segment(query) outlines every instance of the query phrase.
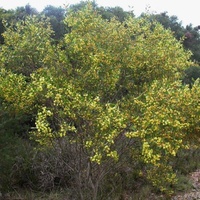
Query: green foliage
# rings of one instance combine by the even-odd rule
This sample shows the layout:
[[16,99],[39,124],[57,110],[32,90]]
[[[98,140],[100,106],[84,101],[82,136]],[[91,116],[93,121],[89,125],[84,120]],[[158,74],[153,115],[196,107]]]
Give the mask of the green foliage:
[[152,14],[151,17],[152,19],[157,21],[163,25],[166,29],[170,29],[174,34],[175,37],[179,40],[181,40],[184,36],[185,32],[185,28],[183,27],[181,22],[179,21],[178,20],[177,16],[170,16],[166,13],[168,12],[162,12],[164,13],[156,14]]
[[199,169],[200,165],[199,160],[200,155],[200,151],[198,143],[197,144],[194,148],[194,145],[189,149],[180,150],[176,156],[177,157],[173,158],[173,163],[174,169],[175,167],[178,172],[178,175],[182,175],[189,176],[187,175]]
[[[81,80],[81,86],[89,87],[91,93],[93,89],[95,93],[100,90],[112,99],[114,94],[116,97],[123,87],[131,93],[142,92],[144,85],[149,84],[156,79],[161,79],[164,77],[171,79],[177,78],[177,73],[179,73],[189,65],[188,59],[190,55],[185,52],[180,43],[177,42],[170,31],[164,29],[160,24],[151,22],[147,19],[136,19],[131,17],[122,24],[114,19],[112,19],[109,23],[101,18],[102,17],[91,10],[83,12],[73,13],[66,18],[68,26],[72,26],[71,33],[66,35],[65,40],[67,44],[70,56],[71,61],[74,69],[73,71],[76,77],[84,74],[84,82],[79,77],[77,81]],[[88,16],[85,16],[85,12],[88,12]],[[112,44],[115,40],[115,45]]]
[[[143,165],[135,174],[139,174],[151,181],[154,186],[165,192],[171,193],[170,185],[175,183],[176,179],[172,166],[169,161],[181,148],[188,148],[191,136],[198,137],[200,126],[198,118],[200,110],[199,103],[200,93],[199,84],[197,80],[191,89],[187,86],[183,86],[179,80],[185,70],[190,64],[190,53],[184,50],[180,42],[175,39],[171,31],[164,29],[162,25],[151,20],[147,17],[137,19],[130,15],[125,21],[121,22],[114,18],[109,21],[102,18],[98,12],[89,5],[77,12],[70,12],[65,19],[66,26],[70,27],[70,33],[64,35],[64,39],[58,44],[53,45],[51,37],[52,30],[48,21],[39,19],[35,17],[30,17],[6,29],[4,36],[5,42],[0,53],[1,59],[0,92],[3,108],[9,113],[12,109],[13,115],[26,117],[28,115],[35,123],[29,126],[31,138],[40,146],[36,149],[45,150],[50,149],[60,153],[61,159],[64,152],[69,151],[68,160],[64,162],[74,177],[79,193],[80,199],[84,199],[86,191],[92,195],[93,199],[97,199],[102,181],[115,165],[119,168],[128,162],[128,167]],[[115,175],[120,178],[120,170]]]
[[4,39],[2,35],[2,34],[5,30],[5,28],[3,24],[3,20],[10,21],[11,21],[12,18],[14,18],[14,11],[12,10],[6,10],[1,8],[0,11],[0,44],[3,44],[4,43]]
[[198,104],[199,93],[198,90],[199,86],[198,82],[195,84],[194,89],[190,90],[188,86],[182,86],[181,82],[176,82],[170,83],[165,79],[161,82],[155,81],[141,99],[135,99],[135,103],[140,107],[136,108],[142,113],[136,118],[133,124],[136,131],[132,133],[132,136],[140,136],[143,140],[143,153],[147,162],[156,163],[163,158],[167,161],[163,155],[157,154],[157,148],[159,148],[159,152],[166,156],[170,154],[175,156],[177,151],[182,146],[183,140],[187,135],[187,129],[191,130],[191,127],[194,127],[198,129],[198,120],[193,118],[193,116],[197,116],[199,107]]
[[189,49],[192,53],[192,60],[196,61],[197,63],[200,61],[199,46],[200,46],[199,41],[200,35],[198,30],[199,28],[198,27],[194,27],[190,24],[185,27],[181,25],[183,24],[179,21],[178,20],[177,16],[171,16],[167,15],[167,11],[163,13],[157,14],[153,14],[149,17],[153,20],[156,20],[163,25],[166,29],[170,29],[174,33],[174,37],[178,38],[177,39],[182,41],[185,49]]
[[88,4],[89,3],[93,10],[94,8],[94,10],[98,7],[95,1],[83,1],[81,0],[80,3],[70,5],[69,8],[70,12],[79,12],[79,11],[84,9]]
[[97,7],[96,9],[100,15],[101,15],[103,19],[106,19],[110,21],[112,18],[116,18],[118,21],[123,22],[129,17],[130,17],[131,14],[133,18],[134,16],[134,14],[130,12],[125,11],[120,7],[112,7],[114,8],[110,7],[106,8],[102,7]]
[[188,68],[185,70],[185,75],[183,79],[183,83],[185,84],[189,84],[191,87],[194,83],[194,81],[198,79],[199,77],[200,79],[200,66],[192,66]]
[[15,24],[6,27],[6,22],[5,24],[6,30],[3,35],[5,41],[5,45],[2,46],[0,54],[1,58],[1,67],[2,67],[17,73],[21,73],[25,75],[29,75],[31,73],[35,70],[45,65],[46,59],[47,59],[47,55],[50,56],[52,51],[51,44],[51,39],[50,39],[52,32],[49,22],[44,20],[41,20],[35,17],[30,17],[24,21],[20,21]]
[[[155,81],[144,95],[138,99],[134,99],[135,104],[138,105],[137,110],[139,110],[138,117],[133,118],[134,131],[126,134],[129,137],[137,137],[141,138],[143,145],[142,152],[143,158],[146,163],[153,164],[154,166],[149,172],[150,176],[149,177],[155,185],[160,185],[161,190],[164,190],[169,187],[163,188],[163,185],[170,182],[174,183],[175,179],[175,174],[172,173],[172,169],[169,164],[169,159],[177,154],[178,150],[184,148],[189,148],[189,141],[191,142],[193,137],[194,138],[198,137],[199,131],[199,121],[195,116],[199,116],[199,105],[198,101],[200,93],[199,92],[199,81],[195,82],[194,86],[191,90],[188,86],[182,86],[182,82],[178,81],[170,83],[165,78],[162,82],[158,81]],[[165,174],[167,170],[169,178],[166,174],[164,179],[159,178],[157,177],[163,172]],[[172,174],[170,176],[170,170]]]
[[53,37],[55,40],[59,40],[63,37],[67,30],[68,29],[64,26],[64,22],[63,21],[65,17],[66,10],[64,8],[51,6],[46,6],[48,7],[45,7],[41,14],[43,14],[47,17],[49,18],[51,26],[55,34],[54,33]]
[[13,135],[12,132],[8,132],[8,128],[4,133],[1,129],[0,136],[0,185],[0,189],[2,193],[10,191],[13,188],[19,186],[23,186],[35,183],[34,182],[34,175],[31,170],[31,160],[33,156],[33,150],[31,146],[24,140],[18,137]]
[[185,48],[185,49],[189,49],[192,53],[192,59],[196,62],[198,63],[200,60],[200,35],[199,31],[197,27],[193,27],[190,23],[190,25],[187,25],[185,29],[185,39],[183,43],[183,44]]
[[38,12],[35,8],[31,7],[31,5],[29,4],[24,5],[26,6],[17,7],[14,11],[14,19],[15,21],[22,20],[29,16],[37,15],[38,13]]

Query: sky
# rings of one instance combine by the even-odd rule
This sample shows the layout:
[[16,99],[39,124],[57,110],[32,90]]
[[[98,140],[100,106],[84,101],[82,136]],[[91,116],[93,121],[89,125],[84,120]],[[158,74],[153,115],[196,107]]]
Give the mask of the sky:
[[[156,13],[167,12],[169,16],[170,16],[174,15],[178,17],[178,21],[181,21],[184,26],[191,24],[194,26],[200,25],[200,18],[199,5],[198,0],[190,0],[188,1],[178,0],[126,0],[96,0],[97,5],[99,6],[110,7],[120,6],[121,7],[125,10],[133,10],[134,14],[138,16],[142,13],[147,11],[147,10],[151,13]],[[24,0],[0,0],[0,7],[6,9],[14,9],[17,7],[24,6],[28,4],[35,8],[39,11],[42,11],[47,5],[60,6],[75,4],[80,2],[80,0]]]

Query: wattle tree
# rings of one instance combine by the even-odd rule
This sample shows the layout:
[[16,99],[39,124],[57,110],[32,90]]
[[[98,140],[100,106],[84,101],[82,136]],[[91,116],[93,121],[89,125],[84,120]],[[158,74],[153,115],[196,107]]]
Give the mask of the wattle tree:
[[40,148],[57,148],[61,141],[68,145],[76,154],[72,155],[75,163],[81,168],[79,176],[92,188],[93,196],[97,196],[99,188],[99,183],[110,169],[106,168],[111,163],[120,167],[126,157],[131,158],[133,163],[140,160],[147,170],[139,173],[147,178],[162,191],[170,192],[170,185],[177,180],[169,161],[180,149],[189,147],[189,138],[195,128],[195,133],[199,133],[199,126],[198,118],[200,110],[199,104],[200,92],[200,82],[196,81],[191,89],[186,85],[182,85],[180,81],[185,69],[191,65],[189,52],[185,51],[181,43],[175,39],[172,32],[163,28],[158,22],[152,22],[148,17],[137,19],[130,16],[123,23],[114,18],[109,21],[105,20],[89,5],[79,11],[69,13],[65,20],[66,26],[70,27],[70,32],[66,34],[61,42],[55,45],[51,38],[52,30],[48,21],[39,21],[33,17],[6,29],[4,36],[5,42],[0,53],[1,64],[0,83],[0,95],[5,109],[11,107],[15,115],[30,114],[36,125],[31,128],[30,135],[33,140],[37,142]]

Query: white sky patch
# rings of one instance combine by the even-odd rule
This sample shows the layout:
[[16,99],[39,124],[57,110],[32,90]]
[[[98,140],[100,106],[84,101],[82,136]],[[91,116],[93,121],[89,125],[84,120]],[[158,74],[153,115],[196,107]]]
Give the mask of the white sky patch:
[[[155,13],[168,12],[169,17],[173,15],[177,16],[179,21],[182,21],[183,25],[189,25],[190,23],[194,26],[200,25],[200,18],[199,5],[198,0],[182,1],[184,0],[165,0],[167,1],[161,0],[116,0],[96,0],[96,2],[99,6],[110,7],[120,6],[121,7],[125,10],[133,10],[135,15],[138,16],[143,12],[144,12],[149,8],[150,13]],[[0,7],[2,7],[6,9],[14,9],[17,7],[24,6],[28,4],[35,8],[39,11],[42,11],[47,5],[60,6],[75,4],[80,2],[80,0],[39,0],[41,1],[35,0],[0,0]]]

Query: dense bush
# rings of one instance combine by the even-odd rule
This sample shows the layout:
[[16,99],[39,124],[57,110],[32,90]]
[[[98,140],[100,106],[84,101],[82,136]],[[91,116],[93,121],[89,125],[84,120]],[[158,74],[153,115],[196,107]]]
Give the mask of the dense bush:
[[194,84],[195,80],[198,80],[196,79],[200,78],[200,66],[192,66],[188,68],[185,70],[185,75],[183,79],[183,83],[185,84],[189,84],[190,86],[190,87]]
[[[70,33],[66,34],[60,43],[55,43],[50,36],[52,31],[48,21],[30,17],[25,20],[7,28],[4,34],[5,42],[0,53],[0,92],[1,104],[4,110],[16,117],[20,117],[25,124],[27,136],[25,142],[18,138],[24,144],[31,144],[28,156],[23,157],[23,164],[24,174],[33,174],[31,183],[43,190],[51,190],[57,187],[68,187],[76,191],[74,198],[79,199],[105,199],[116,196],[118,191],[126,191],[137,186],[137,181],[141,179],[151,183],[156,188],[171,195],[171,187],[176,181],[176,175],[173,169],[173,165],[170,161],[177,153],[181,149],[189,148],[191,136],[198,138],[200,126],[198,119],[200,109],[199,105],[200,89],[199,81],[196,81],[191,89],[179,81],[187,67],[191,65],[189,52],[186,52],[180,42],[175,39],[172,32],[166,30],[158,23],[147,18],[137,19],[132,16],[121,22],[114,18],[109,21],[105,20],[93,9],[89,5],[77,12],[70,12],[64,21],[70,29]],[[24,132],[20,123],[13,126]],[[11,166],[16,166],[14,162],[3,160]],[[19,155],[26,155],[22,146],[22,151]],[[19,153],[13,155],[14,160]],[[11,36],[17,39],[11,40]],[[11,153],[7,151],[6,156]],[[12,133],[14,138],[14,129]],[[30,38],[30,30],[32,34]]]

